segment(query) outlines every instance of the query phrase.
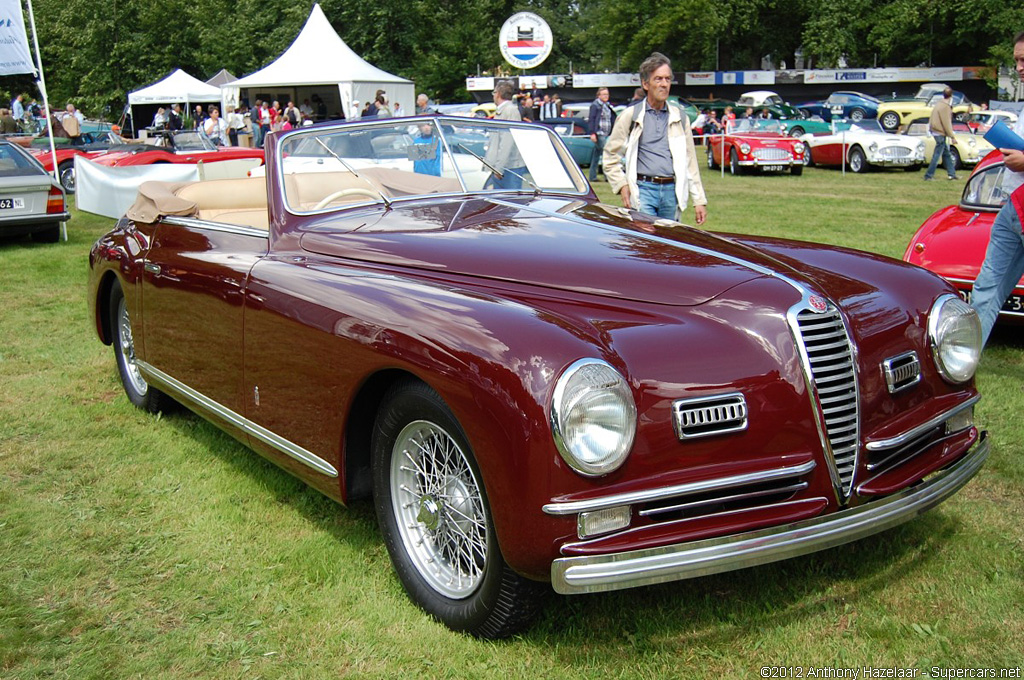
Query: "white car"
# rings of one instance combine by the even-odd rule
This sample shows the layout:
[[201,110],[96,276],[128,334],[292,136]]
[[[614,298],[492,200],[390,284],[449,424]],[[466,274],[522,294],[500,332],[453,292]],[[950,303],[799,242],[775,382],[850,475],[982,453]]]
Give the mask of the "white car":
[[971,114],[968,124],[979,134],[985,134],[997,120],[1001,120],[1008,126],[1013,127],[1016,123],[1018,119],[1018,115],[1010,111],[998,110],[986,110]]
[[838,167],[846,164],[850,170],[857,173],[867,171],[871,166],[886,167],[901,167],[909,171],[918,170],[925,162],[925,142],[922,138],[886,133],[876,119],[857,121],[833,121],[831,132],[806,134],[801,137],[807,148],[804,158],[806,164]]

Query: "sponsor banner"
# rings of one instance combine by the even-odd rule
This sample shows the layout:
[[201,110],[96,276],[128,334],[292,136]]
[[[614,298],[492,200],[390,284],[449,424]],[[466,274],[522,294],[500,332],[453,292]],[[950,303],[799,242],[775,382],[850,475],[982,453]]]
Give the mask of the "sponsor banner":
[[742,75],[737,72],[718,72],[716,75],[716,84],[721,85],[733,85],[743,81],[741,80],[737,81],[737,75]]
[[495,77],[466,77],[466,89],[469,91],[493,91],[495,84]]
[[809,70],[804,72],[804,83],[846,83],[869,82],[895,82],[902,79],[899,75],[899,69],[885,68],[875,68],[871,69],[846,69],[824,70]]
[[745,71],[740,74],[742,78],[741,82],[744,84],[755,85],[772,85],[776,83],[776,76],[775,71]]
[[538,15],[528,12],[520,12],[507,19],[499,32],[499,46],[505,60],[515,68],[526,69],[534,68],[543,62],[550,54],[553,42],[552,32],[547,22]]
[[935,81],[939,82],[963,80],[963,67],[934,67],[932,68],[899,68],[895,69],[899,74],[897,80],[905,82],[908,81]]
[[572,83],[574,88],[619,87],[640,87],[640,79],[638,73],[600,73],[596,74],[573,74]]
[[35,72],[29,50],[22,9],[19,0],[0,0],[0,75],[5,75]]
[[715,84],[715,72],[687,72],[685,75],[685,85],[711,85]]
[[545,76],[519,76],[519,89],[548,89],[548,76],[544,75]]

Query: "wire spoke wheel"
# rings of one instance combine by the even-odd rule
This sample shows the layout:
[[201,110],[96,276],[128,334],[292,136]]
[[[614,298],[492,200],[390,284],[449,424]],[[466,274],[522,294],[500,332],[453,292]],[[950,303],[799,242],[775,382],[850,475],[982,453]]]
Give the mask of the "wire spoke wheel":
[[473,593],[481,584],[487,557],[488,521],[479,484],[464,453],[449,434],[433,423],[421,420],[408,424],[397,436],[391,458],[390,480],[392,505],[401,539],[416,570],[429,586],[446,597],[461,599]]
[[136,392],[140,397],[144,397],[148,390],[148,385],[142,375],[137,364],[130,316],[127,309],[126,301],[122,295],[117,307],[117,326],[119,359],[122,369],[122,373],[130,388]]

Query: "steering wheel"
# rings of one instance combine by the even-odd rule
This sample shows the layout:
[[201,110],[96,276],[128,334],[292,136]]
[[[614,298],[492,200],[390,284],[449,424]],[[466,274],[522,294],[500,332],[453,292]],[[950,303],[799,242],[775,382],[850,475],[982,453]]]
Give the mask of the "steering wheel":
[[326,196],[315,205],[314,210],[322,209],[335,200],[342,197],[352,195],[364,195],[376,199],[382,198],[379,193],[370,189],[355,187],[357,188],[348,188],[336,191]]

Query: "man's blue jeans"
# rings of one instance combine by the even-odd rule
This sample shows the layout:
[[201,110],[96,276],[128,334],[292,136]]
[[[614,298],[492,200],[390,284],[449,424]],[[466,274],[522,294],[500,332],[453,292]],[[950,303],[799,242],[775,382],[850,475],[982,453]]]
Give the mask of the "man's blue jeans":
[[979,314],[982,326],[982,338],[983,344],[987,341],[1000,310],[1024,272],[1024,239],[1018,214],[1010,200],[999,212],[992,226],[989,243],[984,262],[973,287],[971,304]]
[[935,140],[935,147],[931,161],[925,175],[925,179],[929,179],[934,176],[939,158],[942,157],[944,166],[950,178],[955,177],[955,170],[952,155],[947,142],[947,138],[943,135],[937,135],[933,133],[932,135]]
[[603,156],[603,152],[607,139],[607,135],[597,133],[596,136],[597,140],[593,149],[589,169],[589,180],[592,182],[597,179],[597,173]]
[[635,209],[642,213],[668,219],[676,219],[678,206],[675,184],[658,184],[650,182],[638,181],[637,184],[639,195],[636,202]]

